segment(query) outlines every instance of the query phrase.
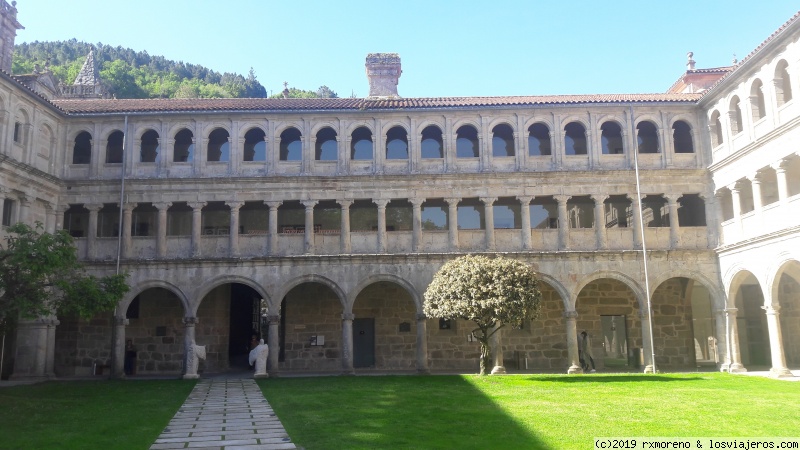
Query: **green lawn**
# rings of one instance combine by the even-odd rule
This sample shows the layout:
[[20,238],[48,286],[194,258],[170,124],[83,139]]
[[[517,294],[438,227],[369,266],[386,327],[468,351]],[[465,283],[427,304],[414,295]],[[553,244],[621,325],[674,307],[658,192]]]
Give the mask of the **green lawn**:
[[179,380],[155,380],[113,381],[100,380],[94,381],[48,382],[38,384],[0,388],[0,449],[147,449],[155,440],[194,387],[195,382]]
[[658,436],[715,437],[751,436],[755,437],[800,436],[800,383],[714,373],[673,375],[591,375],[577,376],[555,375],[471,376],[405,376],[282,378],[261,380],[259,384],[294,442],[310,450],[333,449],[395,449],[410,448],[433,449],[481,449],[496,448],[519,449],[591,449],[593,437]]

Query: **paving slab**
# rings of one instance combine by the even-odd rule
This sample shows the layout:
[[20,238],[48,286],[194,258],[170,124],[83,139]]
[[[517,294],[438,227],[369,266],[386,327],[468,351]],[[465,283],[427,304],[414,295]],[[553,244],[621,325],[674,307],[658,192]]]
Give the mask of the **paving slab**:
[[297,449],[253,379],[204,379],[199,381],[184,403],[150,449],[155,450],[184,448],[228,450],[286,450]]

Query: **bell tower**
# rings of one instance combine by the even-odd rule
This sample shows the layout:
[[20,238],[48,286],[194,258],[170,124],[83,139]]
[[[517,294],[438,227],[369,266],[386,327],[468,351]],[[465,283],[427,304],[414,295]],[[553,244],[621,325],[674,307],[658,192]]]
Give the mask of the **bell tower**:
[[25,28],[17,21],[17,16],[16,1],[12,1],[10,4],[5,0],[0,0],[0,69],[10,74],[12,71],[12,57],[14,49],[14,44],[17,30]]

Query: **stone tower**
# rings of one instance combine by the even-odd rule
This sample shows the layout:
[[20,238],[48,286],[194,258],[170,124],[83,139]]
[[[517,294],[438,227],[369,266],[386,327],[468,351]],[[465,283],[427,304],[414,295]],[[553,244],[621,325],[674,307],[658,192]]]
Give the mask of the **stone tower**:
[[368,98],[399,98],[397,87],[398,81],[402,72],[400,58],[397,53],[369,53],[366,59],[366,73],[369,80],[369,94]]
[[95,60],[94,49],[92,49],[87,56],[81,69],[75,79],[72,85],[68,86],[64,85],[61,86],[62,94],[62,98],[82,98],[86,99],[103,98],[111,98],[107,88],[101,80],[99,76],[98,65]]
[[12,1],[10,4],[5,0],[0,0],[0,69],[10,74],[12,71],[12,58],[16,34],[16,31],[24,28],[17,20],[17,16],[16,1]]

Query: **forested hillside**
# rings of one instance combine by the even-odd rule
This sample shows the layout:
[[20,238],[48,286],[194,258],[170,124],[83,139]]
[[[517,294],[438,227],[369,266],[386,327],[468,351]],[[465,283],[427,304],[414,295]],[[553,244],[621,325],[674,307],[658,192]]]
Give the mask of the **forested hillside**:
[[[72,84],[91,48],[94,48],[95,59],[101,78],[117,98],[265,98],[268,92],[258,81],[252,67],[247,76],[234,73],[220,73],[199,65],[170,60],[162,56],[149,55],[146,51],[136,51],[130,48],[114,47],[100,43],[92,44],[71,39],[66,41],[22,43],[15,46],[12,69],[14,74],[27,74],[33,72],[35,63],[43,68],[48,60],[50,69],[64,84]],[[323,85],[316,91],[307,91],[294,88],[289,89],[289,97],[336,97],[335,93]]]

